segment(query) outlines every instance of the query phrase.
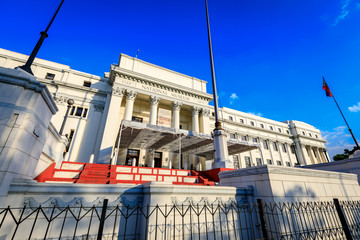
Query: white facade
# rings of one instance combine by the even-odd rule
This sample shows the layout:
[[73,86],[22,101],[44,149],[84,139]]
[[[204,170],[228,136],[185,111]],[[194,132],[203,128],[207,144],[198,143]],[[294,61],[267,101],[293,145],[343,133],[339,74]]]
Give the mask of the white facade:
[[[70,111],[64,131],[69,137],[69,143],[64,160],[80,162],[106,163],[155,167],[205,170],[209,168],[211,162],[208,158],[195,154],[183,145],[187,143],[182,139],[181,131],[190,131],[195,134],[209,135],[214,128],[213,107],[208,104],[212,99],[212,95],[206,93],[206,82],[196,78],[188,76],[121,54],[118,65],[111,65],[110,72],[101,77],[73,70],[68,66],[40,59],[36,59],[32,67],[32,71],[39,81],[47,85],[59,109],[58,113],[51,119],[55,129],[59,130],[64,118],[67,107],[66,101],[73,98],[75,102]],[[219,115],[229,141],[235,141],[250,147],[231,151],[228,154],[235,153],[230,156],[236,168],[242,168],[259,165],[268,164],[288,166],[313,164],[330,161],[320,131],[308,124],[296,121],[279,122],[224,107],[220,111]],[[160,131],[151,135],[143,136],[144,132],[139,132],[130,143],[126,143],[119,133],[122,129],[122,120],[142,122],[145,128],[147,124],[153,127],[159,126],[175,132],[172,139],[167,143],[170,150],[157,151],[157,147],[162,135]],[[25,63],[28,56],[6,50],[0,48],[0,66],[8,68],[14,68]],[[176,152],[177,147],[183,154]],[[124,149],[120,146],[132,146]],[[147,139],[142,143],[140,139]],[[155,141],[151,146],[150,141]]]

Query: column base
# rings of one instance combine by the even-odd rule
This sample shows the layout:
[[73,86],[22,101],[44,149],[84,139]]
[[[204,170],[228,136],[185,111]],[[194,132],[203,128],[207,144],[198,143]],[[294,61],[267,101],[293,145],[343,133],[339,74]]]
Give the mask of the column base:
[[220,160],[222,161],[213,162],[211,166],[212,166],[212,169],[221,168],[234,168],[234,166],[233,162],[232,162],[228,160]]

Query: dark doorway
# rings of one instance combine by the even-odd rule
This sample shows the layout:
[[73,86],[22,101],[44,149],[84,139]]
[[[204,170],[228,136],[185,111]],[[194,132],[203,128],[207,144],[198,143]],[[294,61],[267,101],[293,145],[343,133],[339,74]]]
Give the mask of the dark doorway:
[[131,166],[133,165],[133,161],[136,161],[135,166],[138,166],[139,164],[139,158],[140,150],[128,149],[127,152],[126,161],[125,165]]
[[162,153],[160,152],[154,152],[154,167],[157,168],[161,168],[162,166]]

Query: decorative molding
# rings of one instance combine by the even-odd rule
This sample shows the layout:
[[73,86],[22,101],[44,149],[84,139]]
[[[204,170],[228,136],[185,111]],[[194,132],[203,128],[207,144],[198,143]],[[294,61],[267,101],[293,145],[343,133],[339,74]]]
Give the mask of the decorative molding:
[[60,95],[56,95],[56,93],[52,94],[54,95],[53,98],[56,104],[59,105],[65,105],[68,103],[66,103],[69,98],[69,97],[62,96]]
[[201,109],[201,108],[196,107],[192,107],[191,110],[193,115],[198,115]]
[[119,96],[119,97],[123,97],[125,93],[125,89],[118,87],[113,87],[112,90],[112,95]]
[[160,98],[156,96],[150,96],[150,101],[151,105],[158,105],[160,100]]
[[178,102],[173,102],[172,106],[174,111],[180,111],[181,107],[182,107],[182,103]]
[[127,97],[126,95],[127,99],[128,100],[135,100],[137,94],[138,93],[134,91],[130,91],[126,90]]
[[232,197],[225,201],[220,197],[218,197],[212,202],[209,201],[208,197],[203,197],[198,201],[196,201],[192,198],[194,197],[188,197],[183,201],[179,201],[177,197],[172,197],[171,199],[173,204],[177,206],[181,206],[183,205],[187,206],[188,205],[197,206],[197,205],[201,206],[206,205],[210,206],[211,205],[215,206],[219,205],[224,206],[230,206],[231,204],[235,204],[237,203],[236,199]]
[[203,109],[205,108],[201,109],[200,114],[203,116],[209,116],[210,114],[210,110],[208,109]]
[[101,104],[94,104],[94,111],[97,112],[103,112],[105,107],[105,105]]
[[[102,207],[103,205],[104,197],[99,197],[95,199],[95,200],[91,202],[87,202],[83,197],[74,197],[71,201],[67,202],[63,201],[60,197],[51,197],[47,200],[43,202],[39,202],[32,197],[28,197],[24,199],[24,203],[29,209],[34,210],[40,206],[44,208],[48,208],[48,212],[55,208],[62,211],[68,207],[71,208],[76,208],[73,212],[77,210],[78,211],[81,209],[88,210],[93,207]],[[138,197],[132,201],[130,201],[124,197],[119,196],[117,199],[111,202],[108,202],[108,209],[112,209],[118,206],[128,206],[131,208],[138,206],[140,206],[142,202],[142,198]]]

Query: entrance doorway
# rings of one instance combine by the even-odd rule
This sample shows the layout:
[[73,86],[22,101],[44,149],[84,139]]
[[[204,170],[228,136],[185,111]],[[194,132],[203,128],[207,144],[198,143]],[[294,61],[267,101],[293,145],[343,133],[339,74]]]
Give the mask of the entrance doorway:
[[154,152],[154,167],[157,168],[161,168],[162,166],[162,153],[160,152]]
[[139,164],[139,160],[140,150],[128,149],[127,152],[126,160],[125,165],[132,166],[134,165],[134,162],[132,161],[135,161],[135,166],[138,166]]

